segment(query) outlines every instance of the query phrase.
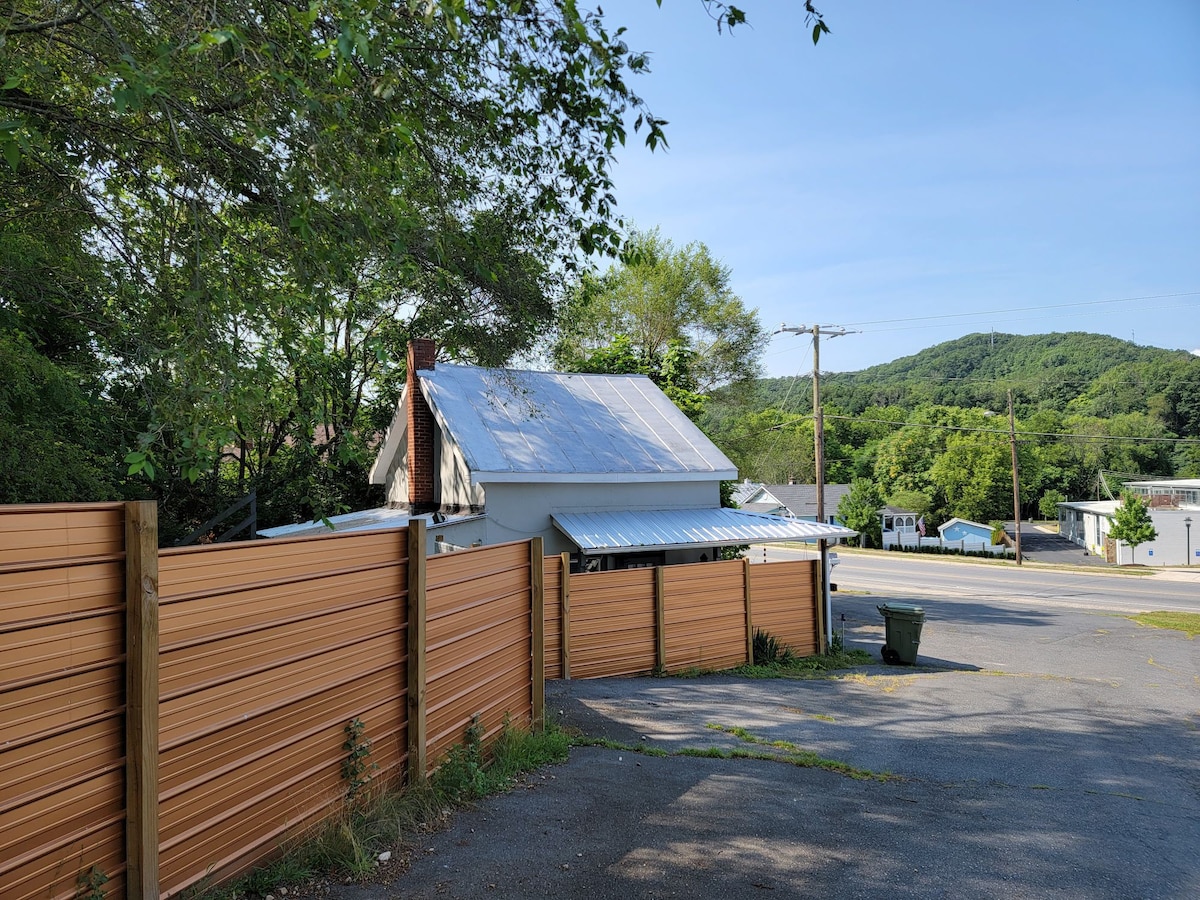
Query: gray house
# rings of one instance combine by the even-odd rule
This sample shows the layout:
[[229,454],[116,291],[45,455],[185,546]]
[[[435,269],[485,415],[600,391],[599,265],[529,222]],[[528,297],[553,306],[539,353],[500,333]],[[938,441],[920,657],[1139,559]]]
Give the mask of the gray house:
[[371,473],[371,483],[385,485],[389,506],[405,508],[411,515],[432,514],[432,537],[448,547],[499,543],[541,535],[548,553],[570,552],[576,569],[606,569],[713,560],[725,546],[848,536],[855,532],[839,527],[720,508],[720,482],[737,477],[733,463],[645,376],[570,374],[436,364],[433,341],[417,340],[409,348],[409,378]]
[[[734,499],[740,507],[749,511],[767,513],[800,520],[817,521],[817,486],[813,484],[789,484],[763,484],[743,483],[734,494]],[[831,524],[836,523],[836,513],[841,500],[850,490],[850,484],[826,484],[824,488],[824,521]]]

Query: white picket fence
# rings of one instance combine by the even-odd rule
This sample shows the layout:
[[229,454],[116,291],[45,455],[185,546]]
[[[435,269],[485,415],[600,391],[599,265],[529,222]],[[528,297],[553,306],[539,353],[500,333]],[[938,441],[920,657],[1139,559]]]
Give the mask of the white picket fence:
[[947,551],[974,552],[985,552],[995,555],[1002,555],[1008,548],[1004,545],[995,545],[981,539],[963,539],[956,541],[945,541],[940,537],[921,537],[917,532],[905,532],[885,531],[882,535],[882,542],[884,549],[901,548],[940,548]]

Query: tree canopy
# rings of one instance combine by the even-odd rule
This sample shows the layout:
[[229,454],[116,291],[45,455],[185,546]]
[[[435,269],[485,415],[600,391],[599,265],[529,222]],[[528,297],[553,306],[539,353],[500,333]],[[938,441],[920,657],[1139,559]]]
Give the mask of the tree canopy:
[[882,495],[875,483],[865,478],[856,478],[851,483],[850,491],[841,498],[837,511],[837,518],[848,527],[860,532],[857,541],[860,547],[878,547],[882,545],[882,523],[878,512],[884,504]]
[[[623,242],[609,171],[630,126],[653,148],[664,141],[663,126],[630,87],[647,63],[603,17],[566,0],[501,5],[490,0],[379,3],[374,0],[245,0],[54,3],[19,0],[0,13],[0,325],[18,345],[57,366],[33,373],[45,383],[67,372],[90,402],[104,406],[105,446],[127,454],[129,476],[154,479],[157,494],[182,518],[255,485],[280,502],[259,501],[265,519],[322,513],[366,501],[364,469],[372,436],[387,421],[403,375],[403,343],[411,336],[433,337],[455,358],[501,365],[549,329],[566,285],[590,253],[616,254]],[[704,2],[720,28],[745,20],[736,7]]]
[[702,242],[692,242],[680,248],[656,230],[631,232],[622,260],[600,274],[585,273],[571,292],[559,316],[558,338],[552,350],[556,365],[570,371],[594,371],[610,365],[615,353],[628,357],[626,363],[645,373],[663,373],[663,381],[670,381],[669,372],[678,380],[687,380],[689,389],[703,394],[721,385],[751,382],[759,373],[758,364],[767,337],[754,309],[748,309],[730,287],[731,273]]

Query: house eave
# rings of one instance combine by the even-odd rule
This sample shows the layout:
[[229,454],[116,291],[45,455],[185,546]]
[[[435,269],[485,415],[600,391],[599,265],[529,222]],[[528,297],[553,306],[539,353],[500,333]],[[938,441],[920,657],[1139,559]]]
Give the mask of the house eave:
[[737,475],[736,469],[704,472],[619,472],[597,473],[562,472],[520,472],[504,471],[500,472],[474,471],[470,472],[470,483],[475,484],[501,483],[556,484],[603,484],[709,482],[735,479]]

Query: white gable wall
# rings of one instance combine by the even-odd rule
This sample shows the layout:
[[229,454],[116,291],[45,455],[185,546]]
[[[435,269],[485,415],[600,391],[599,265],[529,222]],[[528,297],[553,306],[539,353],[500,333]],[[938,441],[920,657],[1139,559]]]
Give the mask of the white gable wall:
[[501,543],[540,534],[545,540],[546,554],[557,554],[578,549],[550,521],[551,513],[719,507],[720,503],[719,481],[694,481],[689,482],[610,483],[599,484],[577,483],[490,483],[486,485],[487,497],[488,543]]
[[[442,508],[463,510],[470,509],[481,509],[484,505],[485,490],[482,485],[470,483],[470,475],[465,458],[460,448],[447,434],[444,428],[439,423],[434,449],[434,464],[439,474],[435,482],[435,500]],[[407,470],[407,442],[402,442],[388,469],[386,477],[388,505],[407,505],[409,500]]]

